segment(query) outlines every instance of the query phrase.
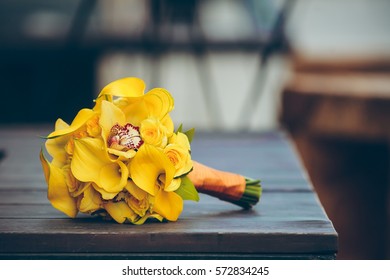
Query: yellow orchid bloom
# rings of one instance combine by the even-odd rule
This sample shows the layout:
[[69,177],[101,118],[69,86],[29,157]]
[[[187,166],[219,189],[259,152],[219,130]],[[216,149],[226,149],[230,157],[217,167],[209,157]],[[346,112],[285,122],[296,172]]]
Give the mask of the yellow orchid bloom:
[[[99,124],[102,129],[102,136],[104,140],[104,144],[107,148],[107,152],[120,158],[118,160],[126,160],[134,157],[137,148],[142,144],[140,135],[136,128],[130,124],[126,124],[125,117],[124,113],[116,106],[114,104],[104,100],[101,103],[101,114]],[[133,129],[133,133],[128,129],[126,129],[132,127]]]
[[103,140],[98,138],[88,138],[84,138],[75,140],[74,152],[71,164],[71,170],[75,178],[82,182],[92,182],[107,193],[116,194],[123,190],[127,183],[128,175],[128,170],[126,165],[121,161],[112,161],[108,154],[105,152]]

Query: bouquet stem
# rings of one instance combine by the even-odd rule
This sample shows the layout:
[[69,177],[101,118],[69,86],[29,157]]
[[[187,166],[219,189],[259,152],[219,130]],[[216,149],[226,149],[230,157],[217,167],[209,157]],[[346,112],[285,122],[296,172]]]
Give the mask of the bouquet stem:
[[238,174],[222,171],[208,167],[193,160],[193,170],[187,175],[194,185],[198,192],[207,194],[237,205],[248,210],[259,201],[262,191],[260,180],[256,180],[250,179]]

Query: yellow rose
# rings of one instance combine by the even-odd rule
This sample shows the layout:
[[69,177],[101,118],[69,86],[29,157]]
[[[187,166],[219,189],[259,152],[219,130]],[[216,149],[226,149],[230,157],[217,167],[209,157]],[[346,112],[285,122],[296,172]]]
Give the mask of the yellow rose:
[[83,193],[79,198],[77,205],[79,210],[84,213],[92,213],[102,208],[102,200],[100,194],[91,186],[90,186],[85,189]]
[[167,130],[165,126],[163,126],[161,122],[156,118],[151,117],[146,119],[141,122],[140,131],[141,137],[145,143],[152,145],[156,147],[164,148],[167,144],[168,143]]
[[123,223],[127,220],[132,222],[137,220],[137,214],[133,211],[131,209],[125,201],[113,202],[115,201],[109,201],[103,204],[104,208],[108,213],[115,221],[119,223]]
[[186,135],[180,132],[176,135],[175,133],[170,139],[170,143],[165,147],[164,152],[173,164],[176,171],[174,176],[177,177],[187,173],[192,169],[192,162],[189,150],[190,147],[188,139]]
[[141,217],[145,216],[146,212],[149,210],[150,206],[150,204],[148,198],[143,199],[139,200],[136,197],[132,196],[128,196],[126,200],[129,206],[135,213]]

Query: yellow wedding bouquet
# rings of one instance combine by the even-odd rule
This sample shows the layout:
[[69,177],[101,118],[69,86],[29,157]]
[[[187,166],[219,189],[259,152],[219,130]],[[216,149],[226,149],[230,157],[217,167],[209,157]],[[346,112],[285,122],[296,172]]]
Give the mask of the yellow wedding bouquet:
[[[261,194],[261,187],[258,180],[250,180],[240,175],[216,170],[203,165],[192,160],[190,143],[194,134],[194,129],[183,132],[181,125],[175,132],[173,122],[169,114],[174,109],[174,101],[170,93],[162,88],[155,88],[145,93],[145,84],[140,78],[128,77],[113,82],[105,86],[95,101],[95,106],[91,109],[81,109],[70,125],[59,118],[55,124],[55,130],[46,137],[45,149],[41,149],[40,158],[48,188],[48,198],[54,207],[71,217],[76,217],[78,212],[100,215],[120,223],[142,224],[148,219],[176,221],[183,209],[183,200],[199,200],[198,191],[209,194],[247,208],[257,203]],[[51,160],[46,156],[44,150],[50,155]]]

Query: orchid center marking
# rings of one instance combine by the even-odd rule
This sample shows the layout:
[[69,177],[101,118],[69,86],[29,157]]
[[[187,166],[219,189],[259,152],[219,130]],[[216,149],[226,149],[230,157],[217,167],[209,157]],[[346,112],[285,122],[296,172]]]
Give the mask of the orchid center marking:
[[124,126],[116,124],[111,128],[107,143],[110,148],[116,149],[121,151],[134,150],[138,150],[143,143],[143,140],[141,139],[139,127],[128,123]]

